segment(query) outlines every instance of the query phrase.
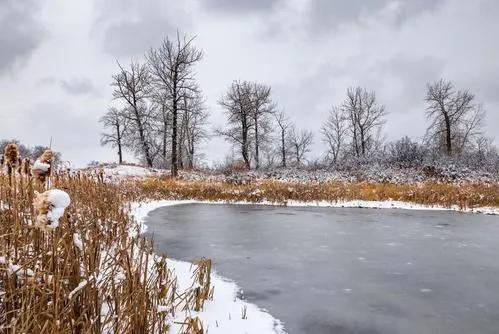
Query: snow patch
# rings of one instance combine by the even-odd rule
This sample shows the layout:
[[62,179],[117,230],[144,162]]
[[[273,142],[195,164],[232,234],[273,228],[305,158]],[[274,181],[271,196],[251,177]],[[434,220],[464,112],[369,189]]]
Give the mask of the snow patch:
[[68,298],[70,299],[86,286],[88,283],[88,281],[84,279],[84,280],[81,281],[75,289],[70,292]]
[[32,170],[37,171],[47,172],[50,168],[50,164],[48,164],[43,162],[39,159],[37,159],[34,163],[32,169]]
[[70,198],[68,194],[62,190],[56,189],[52,189],[47,191],[47,199],[51,204],[51,208],[47,214],[48,221],[52,222],[46,226],[54,229],[57,228],[59,224],[59,220],[64,214],[65,209],[69,206],[70,202]]
[[[201,319],[204,327],[209,333],[229,334],[246,334],[253,333],[257,334],[274,333],[285,333],[283,325],[280,321],[274,318],[266,311],[253,304],[244,301],[237,297],[240,288],[232,281],[226,279],[212,272],[211,280],[214,291],[214,295],[213,300],[206,301],[203,310],[195,314]],[[166,264],[173,270],[178,280],[179,287],[181,291],[191,288],[192,280],[191,264],[186,262],[168,259]],[[175,320],[171,333],[178,333],[181,325],[175,323],[184,320],[180,318]],[[243,311],[247,315],[243,318]]]
[[102,172],[106,178],[112,181],[118,181],[122,179],[131,178],[142,178],[147,177],[158,176],[164,174],[164,172],[157,170],[143,167],[139,166],[127,165],[109,165],[102,168]]
[[83,243],[81,237],[78,233],[74,233],[73,236],[73,241],[75,246],[81,251],[83,250]]

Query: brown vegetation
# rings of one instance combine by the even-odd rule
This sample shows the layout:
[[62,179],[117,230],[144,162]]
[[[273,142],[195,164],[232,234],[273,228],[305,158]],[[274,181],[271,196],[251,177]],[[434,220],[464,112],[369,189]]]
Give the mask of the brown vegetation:
[[429,182],[410,184],[376,183],[358,182],[354,183],[336,182],[289,182],[264,180],[252,182],[248,184],[231,184],[224,182],[190,181],[177,180],[166,177],[164,178],[152,178],[138,183],[142,196],[152,199],[190,199],[212,201],[247,201],[256,203],[266,201],[283,204],[290,200],[311,202],[318,201],[338,202],[353,200],[381,201],[388,200],[402,201],[426,205],[447,207],[456,206],[461,208],[490,207],[499,207],[499,184],[495,183],[487,184],[458,184]]
[[[120,187],[102,182],[102,178],[81,173],[52,173],[46,183],[37,183],[31,173],[19,173],[10,168],[10,173],[0,173],[0,333],[165,333],[171,324],[176,306],[181,305],[186,312],[184,333],[203,333],[202,325],[197,317],[192,317],[189,310],[200,309],[208,295],[211,264],[205,260],[201,261],[195,273],[197,292],[194,298],[190,299],[193,289],[183,292],[177,290],[177,281],[167,266],[165,258],[152,254],[152,242],[140,236],[131,236],[130,230],[136,227],[127,207],[127,200],[138,195],[125,197]],[[35,222],[37,216],[46,216],[50,206],[44,193],[36,194],[35,190],[44,191],[50,186],[66,191],[72,200],[55,229],[39,228]],[[6,156],[8,163],[12,160],[10,156]]]

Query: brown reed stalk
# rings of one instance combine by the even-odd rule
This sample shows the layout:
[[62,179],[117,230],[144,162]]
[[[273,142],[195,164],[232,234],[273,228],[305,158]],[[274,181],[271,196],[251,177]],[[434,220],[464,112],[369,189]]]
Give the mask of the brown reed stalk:
[[193,317],[187,317],[182,325],[180,332],[180,334],[204,334],[203,324],[202,324],[201,320],[197,317],[191,318]]
[[[23,169],[13,169],[10,174],[0,173],[0,333],[100,333],[111,329],[116,333],[161,333],[167,331],[178,296],[175,290],[176,281],[170,273],[164,258],[152,255],[152,244],[140,236],[130,237],[129,231],[135,224],[125,206],[127,199],[118,186],[104,183],[101,178],[80,173],[52,171],[51,181],[54,187],[67,191],[71,198],[71,204],[55,230],[40,230],[33,225],[37,215],[45,215],[48,207],[41,194],[35,196],[32,173]],[[157,305],[166,305],[170,311],[157,313]],[[82,246],[75,242],[75,234],[81,240]]]

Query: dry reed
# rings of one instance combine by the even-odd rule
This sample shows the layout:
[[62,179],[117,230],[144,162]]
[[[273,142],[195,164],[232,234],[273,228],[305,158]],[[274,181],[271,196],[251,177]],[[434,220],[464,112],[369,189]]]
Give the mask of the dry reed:
[[[190,292],[179,292],[176,279],[167,266],[166,258],[154,255],[151,241],[140,236],[134,236],[129,232],[137,226],[131,217],[127,203],[131,196],[124,194],[118,186],[102,182],[102,177],[82,173],[54,172],[46,174],[43,187],[38,185],[27,164],[19,171],[11,168],[7,173],[0,173],[0,333],[167,333],[175,314],[176,305],[187,298]],[[36,223],[47,224],[47,212],[52,209],[45,193],[36,194],[35,190],[44,190],[49,184],[68,193],[71,198],[71,204],[61,218],[57,227],[50,229],[38,229]],[[188,316],[183,333],[204,333],[199,319]],[[18,165],[12,145],[4,160],[11,166]],[[186,305],[186,314],[190,316],[190,306]],[[208,273],[202,267],[199,272]],[[203,276],[204,283],[210,280]],[[204,289],[199,295],[205,296]]]
[[42,154],[35,162],[32,168],[33,173],[36,179],[39,183],[43,184],[50,175],[51,173],[54,154],[51,149],[46,149]]
[[[339,202],[353,200],[381,201],[390,200],[408,202],[432,206],[468,208],[485,207],[499,207],[499,184],[495,183],[484,184],[470,183],[462,184],[429,182],[409,184],[377,183],[359,182],[355,183],[335,182],[291,182],[263,180],[241,185],[215,181],[185,181],[165,177],[161,178],[152,178],[138,182],[137,186],[140,190],[140,198],[157,199],[190,199],[212,201],[242,201],[258,203],[266,201],[285,205],[289,201],[302,201],[309,202],[316,201]],[[135,185],[132,191],[127,191],[128,195],[137,190]]]

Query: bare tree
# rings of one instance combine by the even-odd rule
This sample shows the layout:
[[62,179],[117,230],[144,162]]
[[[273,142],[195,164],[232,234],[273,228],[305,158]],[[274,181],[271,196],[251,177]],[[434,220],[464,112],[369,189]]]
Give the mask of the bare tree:
[[147,99],[149,95],[150,76],[146,66],[132,61],[129,69],[125,69],[118,63],[120,72],[113,76],[112,86],[114,87],[113,98],[124,101],[126,106],[123,110],[127,110],[124,117],[130,121],[130,127],[133,127],[130,132],[134,148],[140,152],[149,167],[153,167],[153,157],[150,128],[151,128],[151,114],[152,110],[148,105]]
[[275,114],[276,122],[278,126],[279,130],[281,164],[282,168],[287,166],[287,140],[288,130],[293,127],[292,123],[290,121],[282,110],[281,112]]
[[171,129],[172,133],[171,142],[171,175],[175,177],[178,173],[178,127],[179,105],[181,101],[192,93],[198,91],[198,87],[195,81],[195,75],[193,68],[196,63],[201,60],[204,53],[193,45],[194,38],[180,37],[177,31],[176,41],[172,41],[167,37],[158,49],[152,49],[147,53],[147,58],[154,85],[164,96],[170,102],[171,108]]
[[180,125],[177,125],[178,130],[178,141],[177,139],[178,146],[177,153],[178,169],[184,169],[184,161],[185,155],[184,150],[184,146],[186,138],[186,128],[188,120],[190,110],[189,103],[190,98],[184,95],[184,96],[179,104]]
[[475,140],[476,151],[477,153],[480,157],[484,157],[488,151],[489,152],[493,147],[493,139],[482,135],[483,136],[478,136]]
[[457,140],[458,148],[459,152],[463,152],[467,148],[470,146],[473,146],[473,140],[483,135],[483,123],[485,119],[486,114],[483,109],[482,105],[477,105],[472,112],[470,112],[468,116],[464,122],[462,128],[458,131]]
[[299,132],[293,127],[290,132],[289,139],[289,144],[291,153],[294,158],[295,162],[297,166],[301,165],[305,158],[306,154],[310,152],[311,146],[313,142],[313,135],[311,131],[307,130],[302,130]]
[[204,97],[201,94],[197,93],[189,100],[189,104],[186,106],[186,110],[184,118],[183,127],[185,134],[184,138],[185,138],[184,142],[188,168],[193,168],[199,144],[208,138],[208,134],[206,130],[206,126],[208,115],[206,110]]
[[345,141],[348,129],[347,118],[341,108],[342,107],[334,106],[330,112],[326,121],[323,125],[321,131],[323,135],[323,139],[328,146],[328,155],[333,165],[336,163]]
[[253,108],[251,103],[252,85],[246,81],[234,81],[226,92],[219,101],[219,103],[226,111],[228,128],[216,130],[216,133],[223,136],[229,141],[241,147],[241,154],[247,169],[250,169],[251,130],[254,125],[253,120]]
[[275,104],[271,98],[271,87],[264,84],[254,82],[252,84],[251,103],[252,107],[253,127],[254,132],[255,166],[257,170],[260,166],[260,148],[263,137],[262,134],[266,133],[260,130],[260,125],[266,125],[261,123],[269,123],[269,119],[268,116],[275,112]]
[[116,108],[110,107],[104,116],[101,117],[99,121],[101,122],[104,128],[109,129],[109,132],[103,133],[101,135],[101,145],[109,145],[114,148],[118,148],[118,158],[119,164],[123,164],[123,155],[124,137],[127,130],[130,121],[126,118],[124,110],[120,110]]
[[385,117],[387,113],[384,106],[378,105],[374,91],[369,92],[360,87],[349,88],[347,92],[347,98],[342,107],[343,111],[348,119],[349,125],[349,129],[352,141],[354,153],[358,157],[366,157],[375,143],[377,132],[385,122]]
[[165,96],[164,92],[160,91],[154,86],[151,90],[151,100],[154,106],[154,112],[153,116],[154,124],[154,130],[160,158],[159,166],[166,168],[170,167],[171,157],[170,158],[171,138],[172,137],[171,130],[172,116],[170,100]]
[[475,96],[467,90],[463,91],[456,91],[451,81],[442,79],[432,84],[428,84],[426,98],[427,105],[426,114],[431,123],[427,130],[427,138],[440,146],[444,146],[446,154],[450,156],[460,151],[475,137],[481,134],[481,126],[485,114],[481,106],[475,104]]

